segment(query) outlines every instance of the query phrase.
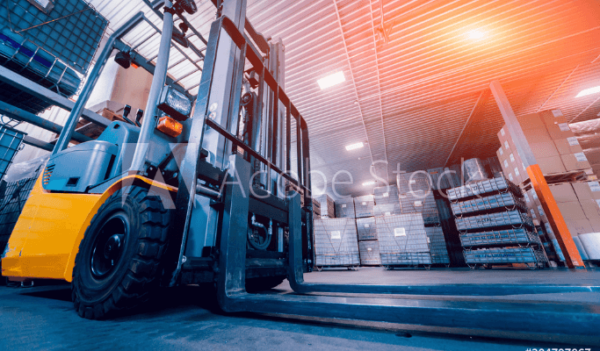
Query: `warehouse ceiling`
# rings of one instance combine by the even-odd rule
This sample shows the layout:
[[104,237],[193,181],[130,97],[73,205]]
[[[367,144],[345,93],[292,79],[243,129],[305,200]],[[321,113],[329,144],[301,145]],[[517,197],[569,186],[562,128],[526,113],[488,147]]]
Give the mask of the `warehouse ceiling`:
[[[308,122],[311,139],[311,168],[322,173],[312,175],[314,186],[321,189],[326,178],[330,195],[366,194],[383,181],[367,186],[362,185],[379,177],[393,183],[397,171],[412,171],[457,163],[463,158],[494,156],[499,145],[496,134],[503,125],[502,117],[488,88],[492,80],[500,80],[517,116],[547,109],[560,108],[571,123],[596,118],[600,111],[600,93],[576,98],[580,90],[600,85],[600,3],[596,0],[564,1],[490,1],[322,0],[248,0],[247,16],[257,30],[267,37],[282,38],[286,49],[286,91]],[[160,22],[140,0],[121,1],[107,0],[90,0],[91,4],[110,20],[113,30],[139,10],[144,10],[158,26]],[[200,71],[187,60],[171,70],[171,74],[193,91],[200,80]],[[200,11],[190,20],[206,37],[211,23],[215,18],[215,8],[209,0],[197,1]],[[345,82],[322,91],[316,81],[340,71],[345,75]],[[147,42],[138,49],[149,58],[154,56],[159,42],[156,38]],[[134,45],[147,37],[149,27],[124,38]],[[339,184],[335,194],[330,185],[336,174],[339,183],[353,179],[352,184]],[[363,148],[347,152],[345,146],[357,142],[366,143]],[[173,50],[172,62],[178,62],[183,56]],[[198,47],[205,47],[201,41],[193,39]],[[202,62],[193,56],[197,66],[202,67]]]

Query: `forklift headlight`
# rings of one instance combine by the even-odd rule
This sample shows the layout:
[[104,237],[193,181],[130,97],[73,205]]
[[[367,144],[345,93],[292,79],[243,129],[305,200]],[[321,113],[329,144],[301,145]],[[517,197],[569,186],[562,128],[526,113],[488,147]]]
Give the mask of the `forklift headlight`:
[[170,86],[166,86],[163,90],[158,104],[158,108],[175,119],[181,121],[186,120],[189,116],[191,112],[192,107],[192,103],[186,95],[176,90]]

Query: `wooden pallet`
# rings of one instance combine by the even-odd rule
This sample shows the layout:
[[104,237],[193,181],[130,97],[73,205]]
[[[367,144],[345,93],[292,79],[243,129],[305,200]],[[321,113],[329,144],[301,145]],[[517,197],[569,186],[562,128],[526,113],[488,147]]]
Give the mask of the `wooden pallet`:
[[[596,176],[592,173],[590,168],[590,170],[580,170],[554,174],[548,174],[544,175],[545,178],[548,185],[561,183],[584,182],[596,180]],[[520,188],[524,191],[529,191],[532,187],[531,181],[532,180],[528,179],[520,184]]]

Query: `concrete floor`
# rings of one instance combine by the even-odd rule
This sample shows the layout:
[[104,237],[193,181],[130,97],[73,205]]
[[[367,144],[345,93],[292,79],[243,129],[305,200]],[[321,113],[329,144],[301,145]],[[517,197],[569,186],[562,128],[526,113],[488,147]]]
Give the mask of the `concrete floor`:
[[[294,350],[302,349],[329,350],[524,350],[530,348],[564,348],[570,345],[477,337],[470,335],[450,335],[432,328],[416,328],[391,324],[343,322],[309,318],[295,319],[267,315],[247,314],[226,315],[219,311],[213,294],[196,286],[162,291],[153,302],[142,310],[113,320],[103,321],[90,321],[79,318],[72,308],[69,285],[55,286],[42,286],[26,289],[0,287],[0,350],[71,350],[75,349],[96,350],[186,350],[199,349],[222,350]],[[471,283],[483,282],[488,283],[575,283],[600,285],[600,271],[573,272],[557,270],[536,271],[522,270],[469,271],[465,270],[404,270],[386,271],[380,268],[363,268],[357,271],[326,271],[304,275],[308,282],[392,284]],[[495,297],[496,300],[530,300],[599,302],[598,295],[591,293],[570,293]],[[289,293],[289,285],[285,282],[272,293]]]

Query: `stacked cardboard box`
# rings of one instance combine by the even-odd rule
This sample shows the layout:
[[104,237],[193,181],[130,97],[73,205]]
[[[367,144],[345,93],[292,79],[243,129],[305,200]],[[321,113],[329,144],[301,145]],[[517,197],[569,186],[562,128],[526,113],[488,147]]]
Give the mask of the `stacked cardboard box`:
[[364,196],[354,197],[354,209],[356,218],[360,218],[373,217],[374,215],[374,199],[373,195],[368,195]]
[[[585,171],[591,175],[591,166],[569,125],[559,109],[521,116],[517,118],[532,151],[544,175],[553,175],[576,171]],[[505,175],[512,182],[518,184],[522,183],[529,179],[526,169],[511,137],[505,125],[497,134],[501,144],[501,148],[497,150],[497,155]]]
[[576,137],[583,150],[583,152],[590,163],[596,179],[600,176],[600,118],[591,120],[575,123],[569,125]]
[[329,195],[325,194],[322,195],[317,197],[317,199],[320,204],[321,217],[326,218],[335,218],[335,205],[333,200]]
[[[570,232],[573,237],[594,232],[600,232],[600,184],[596,181],[590,182],[564,183],[548,185],[550,189]],[[533,189],[526,191],[526,203],[530,213],[536,224],[549,228],[547,215],[544,211],[537,195]],[[555,239],[554,233],[550,230],[547,230],[551,240]]]

